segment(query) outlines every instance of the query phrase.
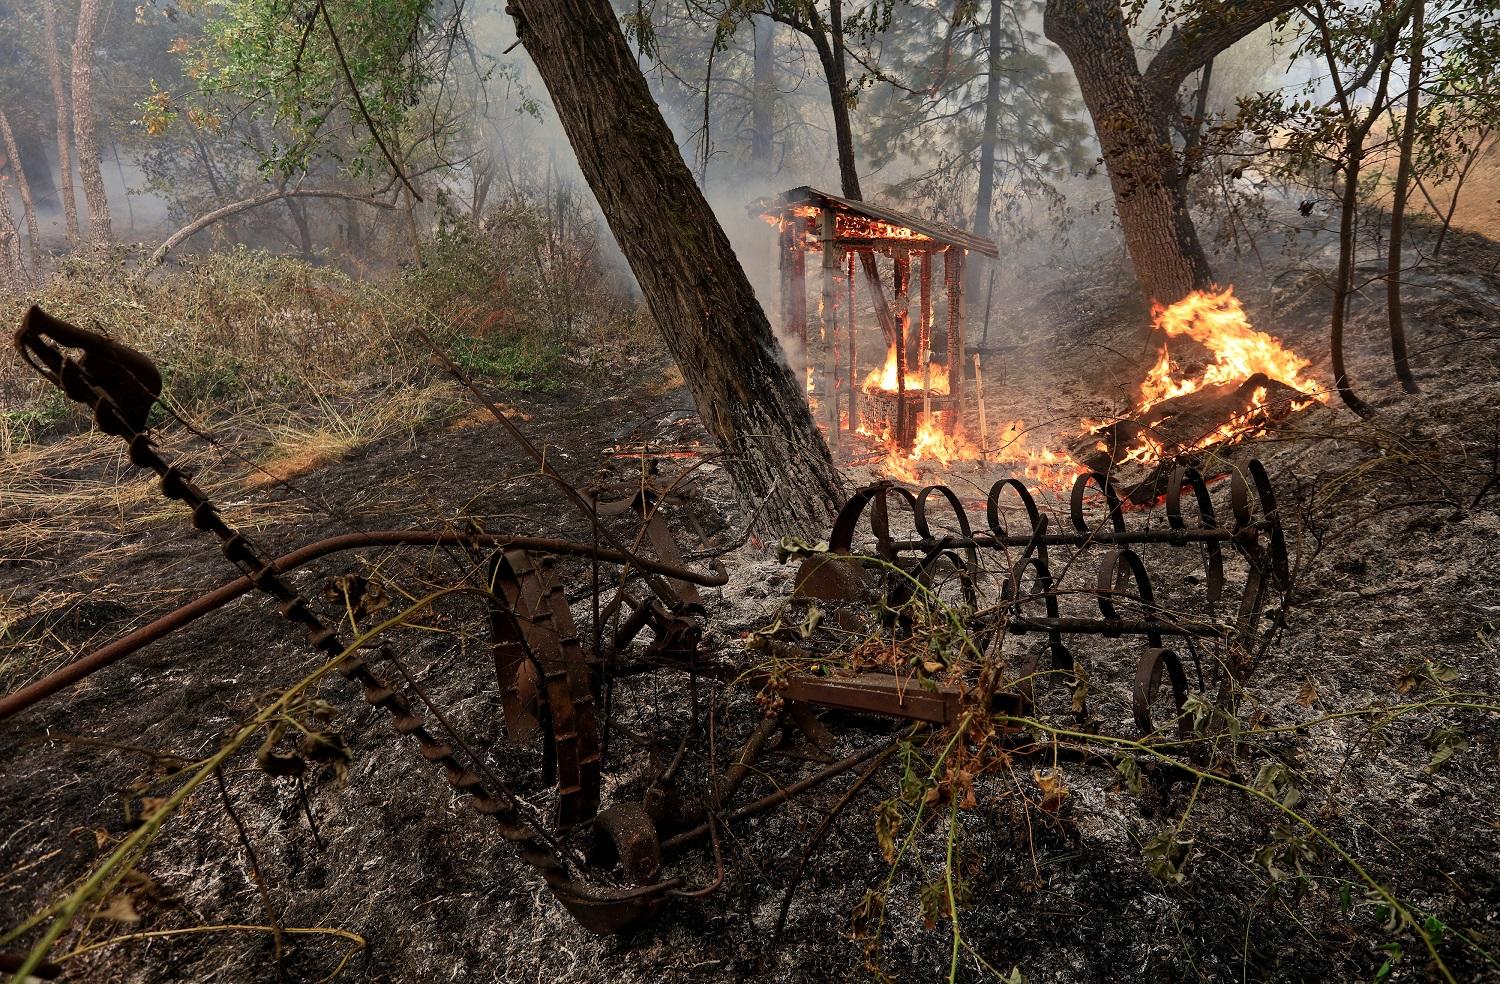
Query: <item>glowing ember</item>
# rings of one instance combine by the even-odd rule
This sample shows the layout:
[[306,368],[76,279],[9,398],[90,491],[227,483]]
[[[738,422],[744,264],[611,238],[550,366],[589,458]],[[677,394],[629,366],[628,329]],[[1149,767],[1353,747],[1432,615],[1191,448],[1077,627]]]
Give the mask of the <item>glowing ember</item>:
[[[835,214],[835,236],[841,240],[894,240],[906,242],[933,242],[932,237],[907,227],[873,218],[840,212]],[[797,205],[775,212],[762,213],[761,218],[779,230],[793,229],[803,233],[802,248],[817,249],[821,244],[820,209],[812,205]]]

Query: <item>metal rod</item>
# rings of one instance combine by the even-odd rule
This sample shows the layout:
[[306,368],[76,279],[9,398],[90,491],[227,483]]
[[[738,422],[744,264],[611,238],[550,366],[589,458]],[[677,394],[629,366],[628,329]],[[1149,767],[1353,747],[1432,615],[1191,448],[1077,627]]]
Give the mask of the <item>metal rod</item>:
[[913,551],[929,551],[943,545],[950,547],[1024,547],[1034,542],[1050,546],[1083,546],[1098,544],[1164,543],[1174,545],[1233,541],[1238,535],[1237,531],[1219,528],[1174,530],[1170,529],[1118,532],[1106,530],[1035,535],[1010,535],[998,538],[990,534],[978,534],[971,537],[955,536],[891,541],[890,547],[898,552]]
[[[727,574],[708,575],[645,558],[628,561],[624,555],[612,550],[558,539],[439,531],[411,531],[389,530],[346,534],[317,541],[274,559],[270,566],[282,574],[328,555],[349,550],[388,546],[451,546],[471,544],[487,547],[508,547],[575,556],[593,556],[616,563],[633,563],[650,568],[662,575],[705,586],[727,584]],[[134,653],[150,643],[176,631],[200,617],[253,590],[250,576],[242,576],[65,666],[47,676],[0,699],[0,720],[6,719],[90,675]]]

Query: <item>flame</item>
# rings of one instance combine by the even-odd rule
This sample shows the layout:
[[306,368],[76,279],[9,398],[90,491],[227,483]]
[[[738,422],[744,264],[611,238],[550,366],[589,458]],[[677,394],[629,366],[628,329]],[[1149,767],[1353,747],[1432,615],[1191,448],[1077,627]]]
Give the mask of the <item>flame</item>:
[[[1311,364],[1273,335],[1253,328],[1231,286],[1217,291],[1195,291],[1174,304],[1153,309],[1153,321],[1167,339],[1187,338],[1205,348],[1211,359],[1196,373],[1185,372],[1165,345],[1140,385],[1137,403],[1125,417],[1150,427],[1163,416],[1150,411],[1161,403],[1210,387],[1243,383],[1260,374],[1302,395],[1289,406],[1295,411],[1329,399],[1329,394],[1304,374]],[[889,477],[914,483],[920,479],[924,464],[946,468],[956,461],[980,458],[980,450],[948,416],[953,410],[943,410],[921,415],[911,449],[903,453],[894,441],[890,425],[861,421],[857,431],[881,444],[887,452],[879,467]],[[1273,412],[1270,387],[1256,385],[1243,409],[1187,444],[1167,449],[1145,431],[1132,446],[1115,452],[1118,463],[1152,467],[1167,457],[1237,442],[1263,431]],[[1015,420],[1003,425],[985,453],[989,462],[1011,465],[1035,484],[1064,489],[1085,468],[1066,451],[1028,447],[1025,421]],[[862,386],[866,393],[897,393],[897,351],[890,346],[883,366],[869,373]],[[1112,448],[1104,438],[1111,421],[1081,420],[1079,434],[1100,436],[1096,447],[1108,453]],[[932,395],[950,393],[947,367],[931,362],[928,372]],[[924,392],[923,374],[908,368],[903,389],[920,395]]]
[[[861,215],[838,212],[835,216],[835,235],[838,239],[881,240],[897,240],[907,242],[933,242],[932,237],[905,226]],[[777,212],[761,212],[761,219],[782,232],[788,229],[800,231],[803,235],[802,248],[819,249],[821,241],[821,210],[816,206],[805,204],[784,208]]]
[[1168,307],[1156,306],[1153,310],[1154,323],[1167,338],[1186,337],[1204,346],[1214,357],[1197,378],[1179,378],[1180,369],[1165,346],[1141,386],[1140,401],[1134,411],[1137,416],[1162,401],[1195,392],[1205,387],[1245,381],[1257,372],[1325,403],[1329,396],[1301,375],[1311,362],[1285,347],[1277,337],[1253,328],[1231,286],[1217,292],[1195,291]]
[[[898,384],[898,354],[895,344],[888,346],[887,356],[882,367],[872,371],[867,375],[862,387],[866,393],[882,391],[895,394],[900,388]],[[946,395],[949,391],[949,374],[946,366],[930,361],[925,375],[907,368],[904,389],[909,392],[925,390],[927,381],[931,383],[931,392],[935,395]]]

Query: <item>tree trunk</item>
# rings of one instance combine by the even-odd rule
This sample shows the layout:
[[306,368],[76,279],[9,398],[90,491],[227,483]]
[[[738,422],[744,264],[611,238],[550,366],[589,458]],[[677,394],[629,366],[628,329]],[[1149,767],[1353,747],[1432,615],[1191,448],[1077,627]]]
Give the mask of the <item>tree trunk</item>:
[[757,177],[769,179],[774,174],[773,153],[773,137],[775,94],[775,72],[774,49],[776,23],[768,17],[759,17],[754,20],[754,38],[752,132],[751,154]]
[[833,508],[843,498],[843,484],[764,314],[728,240],[691,175],[631,53],[608,0],[510,0],[518,36],[541,75],[587,179],[691,391],[705,427],[725,453],[724,462],[743,505],[752,510],[764,504],[758,524],[764,530],[814,537],[826,532]]
[[[977,193],[973,228],[975,235],[986,238],[990,237],[994,200],[995,166],[998,133],[1003,61],[999,43],[1006,6],[999,0],[990,0],[986,86]],[[981,272],[988,269],[993,277],[992,264],[987,262],[970,264],[967,268],[967,282],[965,289],[970,305],[975,304]]]
[[73,159],[71,136],[71,123],[68,111],[68,101],[57,44],[55,0],[42,0],[44,23],[44,41],[46,63],[53,95],[57,129],[59,186],[67,236],[70,242],[77,241],[79,234],[78,213],[74,194]]
[[23,207],[31,257],[34,262],[40,258],[41,248],[38,220],[29,184],[25,174],[19,151],[8,118],[2,109],[0,112],[0,134]]
[[1423,28],[1424,0],[1417,0],[1414,10],[1410,56],[1410,74],[1405,113],[1400,141],[1400,155],[1393,193],[1387,275],[1388,315],[1394,367],[1405,392],[1414,393],[1418,390],[1408,358],[1403,319],[1401,291],[1404,215],[1409,192],[1416,121],[1420,108],[1420,84],[1423,60]]
[[92,71],[98,22],[103,0],[82,0],[77,31],[72,53],[73,115],[80,171],[88,214],[90,240],[96,243],[108,243],[113,241],[109,204],[102,175],[102,156],[99,148],[92,90]]
[[[810,39],[818,54],[829,93],[831,114],[833,118],[842,197],[854,200],[863,200],[856,162],[850,114],[842,19],[841,0],[830,0],[830,21],[826,30],[813,7],[809,11],[810,20],[789,19],[784,15],[774,15]],[[897,323],[886,297],[873,251],[861,250],[859,256],[877,318],[888,346],[898,345]]]
[[1138,68],[1136,52],[1117,0],[1048,0],[1044,20],[1045,35],[1060,47],[1070,61],[1095,128],[1111,184],[1126,246],[1140,284],[1149,301],[1167,305],[1212,284],[1213,274],[1188,212],[1185,183],[1171,137],[1169,113]]
[[1354,391],[1346,370],[1344,354],[1344,338],[1354,263],[1355,244],[1355,226],[1358,180],[1363,158],[1362,133],[1359,139],[1351,141],[1347,149],[1341,205],[1339,236],[1339,255],[1330,324],[1330,354],[1336,389],[1343,402],[1356,414],[1368,418],[1374,411]]
[[29,279],[23,261],[19,241],[19,236],[10,207],[9,196],[0,187],[0,272],[4,278],[0,283],[0,288],[12,290],[25,285]]

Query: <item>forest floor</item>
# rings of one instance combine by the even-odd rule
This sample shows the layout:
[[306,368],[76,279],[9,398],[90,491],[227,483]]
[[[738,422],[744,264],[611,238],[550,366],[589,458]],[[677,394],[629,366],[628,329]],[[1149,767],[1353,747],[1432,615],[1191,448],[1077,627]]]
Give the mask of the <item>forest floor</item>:
[[[1363,422],[1331,405],[1307,410],[1235,457],[1264,459],[1280,493],[1297,571],[1281,634],[1244,688],[1245,742],[1230,779],[1281,797],[1329,839],[1321,843],[1260,797],[1213,782],[1139,790],[1111,764],[1067,764],[1062,806],[1038,812],[1030,761],[981,785],[978,808],[957,813],[966,886],[957,979],[1018,972],[1027,980],[1365,980],[1433,978],[1435,964],[1338,854],[1341,849],[1443,937],[1439,950],[1457,979],[1500,979],[1500,725],[1500,567],[1491,562],[1500,520],[1500,453],[1500,245],[1461,234],[1442,263],[1416,272],[1407,291],[1410,338],[1422,393],[1403,397],[1390,375],[1379,283],[1360,296],[1351,330],[1350,373],[1378,414]],[[847,806],[812,859],[778,938],[777,914],[803,846],[849,780],[839,780],[725,832],[726,885],[621,938],[596,938],[574,923],[501,839],[339,684],[326,688],[354,757],[341,781],[327,768],[308,778],[306,809],[294,783],[270,778],[245,755],[223,772],[233,809],[207,785],[167,825],[111,907],[53,953],[131,932],[188,931],[101,948],[65,963],[66,980],[275,980],[270,933],[191,930],[266,922],[239,826],[285,927],[335,927],[367,943],[342,971],[351,980],[641,981],[846,979],[863,975],[870,951],[850,934],[852,909],[890,877],[879,969],[903,981],[948,978],[954,936],[946,919],[925,926],[920,897],[943,867],[950,826],[942,810],[895,872],[880,856],[872,814],[900,776],[881,773]],[[0,726],[0,925],[9,926],[64,894],[127,832],[142,780],[211,753],[237,724],[315,667],[304,643],[249,596]],[[0,622],[6,634],[0,688],[10,690],[226,580],[233,571],[102,435],[79,432],[13,451],[0,470]],[[443,390],[444,410],[358,446],[333,464],[283,468],[271,482],[224,429],[212,443],[171,422],[162,428],[165,450],[191,462],[226,516],[278,551],[354,528],[463,526],[587,540],[588,530],[495,423]],[[985,355],[991,404],[1034,427],[1030,447],[1063,443],[1081,419],[1123,408],[1148,361],[1126,346],[1148,316],[1117,268],[1101,266],[1082,290],[1073,270],[995,323]],[[619,453],[636,442],[686,449],[706,444],[679,375],[646,351],[577,376],[548,394],[505,393],[504,402],[550,462],[579,485],[637,480],[640,460]],[[488,652],[464,631],[402,631],[393,642],[460,726],[481,727],[484,758],[507,776],[538,765],[497,739]],[[1222,261],[1257,322],[1305,354],[1326,352],[1327,299],[1318,251],[1273,270]],[[705,591],[712,652],[743,656],[743,633],[784,611],[792,572],[756,539],[724,557],[730,584]],[[413,552],[321,561],[296,579],[312,595],[328,576],[355,569],[416,594],[452,576],[447,555]],[[1079,649],[1091,672],[1091,710],[1104,734],[1131,734],[1125,642],[1102,640]],[[690,482],[688,507],[708,541],[734,541],[746,523],[712,464]],[[680,717],[680,691],[642,676],[624,682],[615,697],[622,733]],[[288,979],[317,980],[337,968],[347,937],[296,935],[285,958]],[[1008,472],[967,463],[938,478],[982,488]],[[1142,851],[1175,829],[1184,848],[1166,872]],[[712,857],[699,851],[686,870],[711,876]],[[855,721],[841,743],[868,741]]]

